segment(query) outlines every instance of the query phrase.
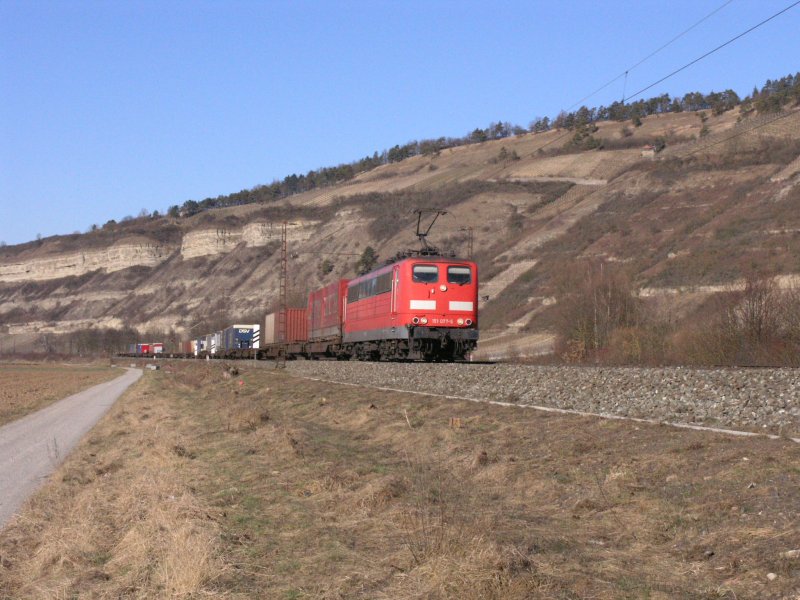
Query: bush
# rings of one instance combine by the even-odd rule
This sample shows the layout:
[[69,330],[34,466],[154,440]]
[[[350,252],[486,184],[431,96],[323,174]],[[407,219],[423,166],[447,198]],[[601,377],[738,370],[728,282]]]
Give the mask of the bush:
[[638,326],[641,310],[641,301],[634,296],[630,279],[620,270],[602,262],[585,264],[583,268],[573,271],[558,282],[556,327],[560,342],[559,347],[568,352],[571,361],[593,358],[597,361],[608,351],[615,329]]
[[676,334],[673,346],[673,355],[676,362],[710,366],[800,366],[800,294],[795,290],[780,290],[773,278],[751,275],[746,278],[743,288],[718,295],[710,301],[709,306],[692,322],[686,323]]
[[321,262],[319,266],[318,275],[319,279],[324,279],[327,274],[331,273],[334,269],[334,264],[330,260],[326,258]]
[[362,275],[367,273],[373,269],[378,260],[378,256],[374,249],[370,246],[367,246],[362,253],[362,254],[355,266],[356,275]]
[[664,364],[669,352],[669,346],[668,339],[669,327],[666,323],[648,322],[638,326],[621,327],[612,331],[609,343],[608,361],[617,364],[656,365]]

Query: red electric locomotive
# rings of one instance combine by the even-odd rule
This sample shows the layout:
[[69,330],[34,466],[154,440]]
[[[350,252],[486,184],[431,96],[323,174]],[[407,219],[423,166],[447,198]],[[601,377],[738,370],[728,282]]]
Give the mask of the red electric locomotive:
[[463,360],[477,345],[478,276],[476,262],[451,258],[423,255],[403,259],[375,270],[348,282],[346,301],[343,308],[342,354],[362,359],[417,360]]

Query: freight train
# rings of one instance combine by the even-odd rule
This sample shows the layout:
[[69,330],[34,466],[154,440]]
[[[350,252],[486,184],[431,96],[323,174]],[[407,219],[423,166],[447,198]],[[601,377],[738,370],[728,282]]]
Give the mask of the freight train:
[[465,361],[478,344],[478,271],[476,262],[437,255],[418,254],[399,258],[368,273],[352,279],[344,279],[310,292],[306,307],[290,308],[266,316],[263,333],[259,324],[241,324],[191,340],[179,343],[175,349],[160,344],[137,345],[137,350],[124,355],[171,358],[241,358],[248,359],[295,358],[352,360]]

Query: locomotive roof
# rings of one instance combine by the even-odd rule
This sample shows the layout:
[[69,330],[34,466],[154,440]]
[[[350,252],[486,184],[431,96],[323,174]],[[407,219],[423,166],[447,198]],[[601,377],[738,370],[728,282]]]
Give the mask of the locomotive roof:
[[377,268],[365,274],[361,275],[349,280],[348,285],[362,281],[371,277],[391,271],[394,266],[407,262],[434,263],[454,263],[465,264],[463,263],[475,264],[472,260],[455,257],[449,257],[438,255],[423,255],[419,256],[412,256],[399,258]]

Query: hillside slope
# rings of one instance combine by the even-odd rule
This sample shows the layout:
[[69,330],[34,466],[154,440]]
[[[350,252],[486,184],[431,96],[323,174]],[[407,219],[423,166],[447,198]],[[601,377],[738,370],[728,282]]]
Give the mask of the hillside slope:
[[[212,210],[186,218],[138,219],[82,235],[60,236],[0,250],[0,351],[40,348],[43,337],[95,327],[132,328],[165,335],[172,329],[178,337],[235,321],[259,319],[277,303],[280,224],[289,220],[290,298],[299,303],[309,289],[351,274],[364,247],[373,246],[383,259],[414,245],[412,209],[436,206],[449,212],[436,223],[431,241],[465,255],[469,228],[473,230],[475,256],[481,267],[484,338],[504,352],[540,351],[549,347],[549,324],[542,316],[552,301],[559,276],[585,258],[624,264],[645,297],[658,298],[680,291],[696,305],[703,293],[736,282],[747,269],[792,277],[800,272],[800,109],[772,124],[773,116],[740,118],[738,109],[702,120],[690,112],[647,117],[638,128],[631,123],[601,122],[593,136],[604,144],[601,150],[580,150],[571,143],[572,134],[556,130],[459,147],[378,167],[342,185],[315,190],[273,202]],[[660,139],[667,142],[663,151],[652,157],[641,148]],[[320,265],[326,258],[334,264],[333,272],[321,276]]]

